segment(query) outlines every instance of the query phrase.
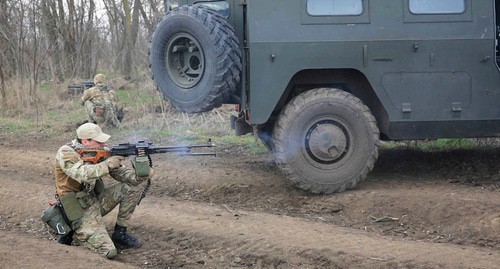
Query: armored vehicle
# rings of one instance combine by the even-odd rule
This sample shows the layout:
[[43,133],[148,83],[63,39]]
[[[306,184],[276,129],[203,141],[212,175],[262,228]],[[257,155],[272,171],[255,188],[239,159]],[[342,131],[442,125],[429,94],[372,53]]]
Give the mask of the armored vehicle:
[[267,146],[273,151],[277,165],[295,186],[314,193],[333,193],[352,188],[366,177],[377,159],[380,140],[403,140],[449,138],[500,137],[500,87],[499,58],[500,0],[261,0],[235,0],[215,1],[179,0],[179,6],[169,11],[159,22],[151,39],[150,61],[153,78],[161,92],[177,109],[187,112],[203,112],[227,103],[237,104],[240,114],[231,121],[239,135],[255,130]]

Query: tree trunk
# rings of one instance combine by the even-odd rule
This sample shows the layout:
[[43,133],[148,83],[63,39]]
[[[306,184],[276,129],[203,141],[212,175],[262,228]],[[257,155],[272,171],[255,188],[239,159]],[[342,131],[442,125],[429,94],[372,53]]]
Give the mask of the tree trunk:
[[125,36],[124,41],[125,49],[123,70],[123,75],[126,80],[127,80],[131,79],[132,69],[132,48],[133,46],[131,38],[131,25],[132,23],[130,6],[128,0],[123,0],[123,6],[125,15],[125,19],[124,23],[125,27]]
[[5,108],[7,104],[7,96],[5,86],[5,79],[4,72],[2,67],[4,64],[2,61],[2,59],[0,59],[0,88],[1,106],[3,108]]

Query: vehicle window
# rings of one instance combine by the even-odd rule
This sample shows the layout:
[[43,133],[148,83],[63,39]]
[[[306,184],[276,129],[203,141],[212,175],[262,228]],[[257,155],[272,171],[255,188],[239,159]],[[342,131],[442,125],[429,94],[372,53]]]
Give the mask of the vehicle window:
[[216,11],[221,15],[226,18],[229,18],[230,14],[230,6],[228,2],[224,1],[211,1],[209,2],[199,1],[195,3],[198,5],[202,5],[207,7]]
[[409,0],[409,8],[411,13],[416,14],[459,14],[465,12],[465,0]]
[[344,15],[359,15],[363,13],[363,7],[362,0],[307,0],[307,11],[309,15],[313,16]]

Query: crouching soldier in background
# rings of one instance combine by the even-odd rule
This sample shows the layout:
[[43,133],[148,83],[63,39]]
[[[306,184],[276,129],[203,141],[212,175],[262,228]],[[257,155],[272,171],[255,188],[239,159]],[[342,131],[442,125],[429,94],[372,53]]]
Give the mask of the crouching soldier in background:
[[[91,123],[85,123],[76,130],[77,139],[70,143],[59,148],[56,156],[55,169],[56,191],[73,231],[63,236],[59,236],[58,243],[70,245],[74,239],[78,245],[82,245],[99,253],[106,258],[114,258],[117,254],[116,245],[122,248],[136,248],[141,246],[141,241],[127,233],[127,226],[144,189],[146,185],[141,183],[147,181],[152,176],[153,170],[147,177],[137,177],[134,169],[121,165],[121,161],[125,158],[120,156],[112,156],[98,163],[94,164],[83,161],[78,149],[86,148],[103,148],[110,135],[103,133],[98,125]],[[118,215],[112,236],[110,237],[103,222],[102,217],[114,209],[119,204]],[[106,186],[101,177],[109,175],[118,182]]]
[[114,127],[118,128],[123,117],[123,108],[119,108],[117,104],[117,97],[114,91],[104,84],[105,78],[104,74],[97,74],[94,78],[94,82],[95,86],[86,90],[81,98],[81,104],[85,106],[88,122]]

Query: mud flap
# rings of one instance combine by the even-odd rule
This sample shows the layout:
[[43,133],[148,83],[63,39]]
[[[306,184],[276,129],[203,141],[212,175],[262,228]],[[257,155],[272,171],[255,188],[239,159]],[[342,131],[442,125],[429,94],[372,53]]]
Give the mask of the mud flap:
[[230,116],[230,121],[231,127],[234,131],[235,129],[235,134],[236,136],[240,136],[253,132],[253,127],[244,120],[244,118],[239,118],[233,115]]

